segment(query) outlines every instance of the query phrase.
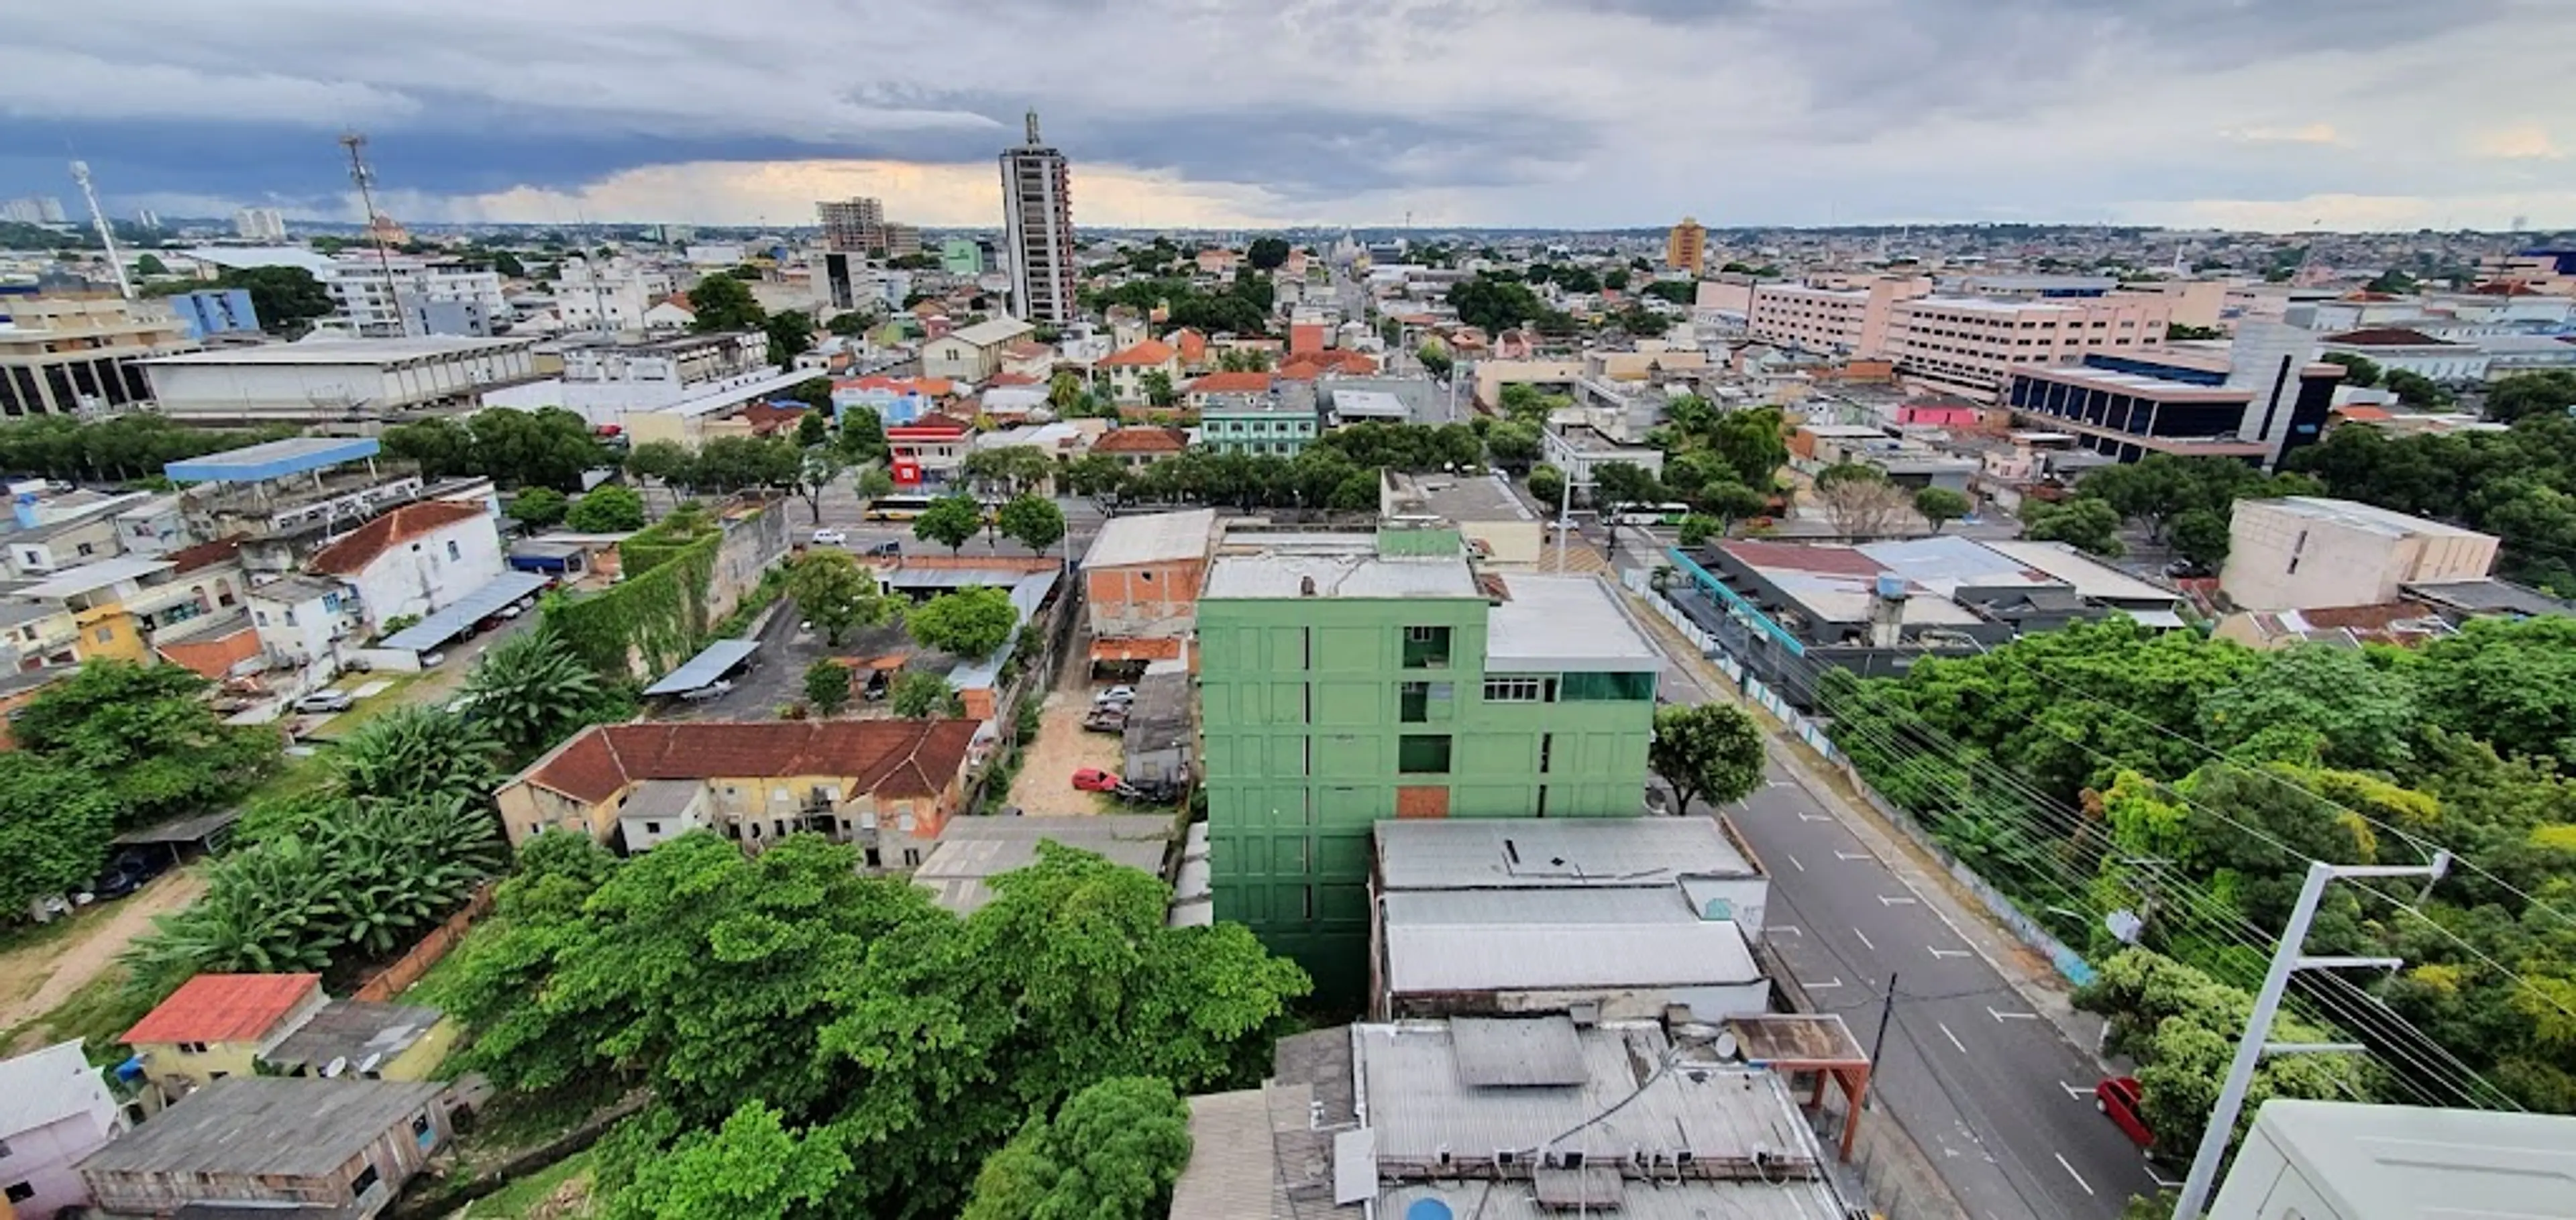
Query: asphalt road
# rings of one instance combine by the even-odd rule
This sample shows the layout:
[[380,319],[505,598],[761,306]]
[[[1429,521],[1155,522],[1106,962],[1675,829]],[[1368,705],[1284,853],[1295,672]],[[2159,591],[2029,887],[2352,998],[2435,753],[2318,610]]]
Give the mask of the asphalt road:
[[[1877,856],[1842,822],[1840,799],[1811,792],[1781,760],[1783,745],[1769,746],[1765,785],[1729,813],[1772,877],[1765,937],[1819,1009],[1841,1013],[1864,1047],[1876,1043],[1891,975],[1899,995],[1873,1080],[1872,1102],[1897,1117],[1971,1216],[1986,1220],[2048,1220],[2118,1216],[2131,1194],[2153,1194],[2160,1187],[2139,1149],[2094,1108],[2091,1090],[2100,1078],[2099,1066],[2023,1000],[1926,897]],[[1673,703],[1689,705],[1722,698],[1694,671],[1668,656],[1661,690]],[[1635,566],[1634,551],[1621,547],[1622,566]]]

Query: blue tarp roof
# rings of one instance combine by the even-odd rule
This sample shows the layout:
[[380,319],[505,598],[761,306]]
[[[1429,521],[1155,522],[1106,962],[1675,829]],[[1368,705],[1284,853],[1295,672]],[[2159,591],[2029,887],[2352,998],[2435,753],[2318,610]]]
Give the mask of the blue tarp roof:
[[507,572],[454,603],[427,615],[419,622],[379,641],[378,648],[429,651],[461,634],[477,622],[516,601],[544,589],[549,578],[537,573]]
[[374,457],[381,451],[380,442],[373,438],[340,438],[304,437],[274,441],[165,464],[164,475],[176,482],[258,482]]
[[678,694],[701,688],[718,680],[728,671],[752,655],[758,646],[756,640],[729,639],[718,641],[643,691],[646,696]]

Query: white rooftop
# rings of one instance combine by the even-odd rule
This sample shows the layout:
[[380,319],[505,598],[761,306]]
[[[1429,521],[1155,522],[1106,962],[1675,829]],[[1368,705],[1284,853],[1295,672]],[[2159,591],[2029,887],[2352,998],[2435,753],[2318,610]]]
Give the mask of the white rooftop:
[[98,1070],[88,1064],[79,1038],[0,1061],[0,1139],[12,1138],[68,1117],[97,1108],[103,1121],[113,1117],[115,1107]]
[[1762,980],[1739,926],[1731,921],[1628,923],[1603,921],[1480,923],[1427,923],[1390,919],[1383,928],[1388,988],[1397,993],[1584,990],[1741,985]]
[[1460,556],[1382,557],[1373,553],[1333,554],[1269,554],[1222,556],[1212,564],[1202,599],[1292,599],[1301,597],[1367,599],[1418,597],[1481,598],[1467,560]]
[[2352,1220],[2419,1220],[2431,1217],[2535,1217],[2565,1215],[2576,1186],[2576,1118],[2535,1114],[2279,1099],[2265,1101],[2210,1214],[2217,1217],[2257,1215],[2266,1197],[2279,1200],[2278,1177],[2260,1170],[2286,1162],[2321,1196],[2313,1214]]
[[2010,540],[1986,540],[1980,545],[2071,585],[2080,596],[2110,602],[2149,601],[2172,603],[2180,601],[2180,595],[2111,567],[2062,542]]
[[1489,610],[1486,655],[1488,670],[1660,671],[1661,656],[1605,585],[1593,576],[1511,574],[1502,579],[1509,598]]
[[1669,886],[1691,876],[1743,877],[1757,875],[1750,861],[1731,843],[1713,820],[1701,818],[1479,818],[1473,819],[1380,821],[1372,827],[1385,892],[1465,889],[1632,888]]
[[2391,537],[2421,536],[2488,537],[2480,532],[2353,501],[2318,497],[2291,496],[2272,500],[2247,502],[2278,512]]
[[74,596],[128,580],[137,580],[144,576],[171,569],[176,565],[169,561],[145,556],[120,556],[62,570],[39,582],[13,591],[13,595],[27,600],[52,600]]
[[1082,561],[1086,569],[1173,561],[1207,556],[1215,530],[1215,512],[1211,509],[1112,518],[1104,523]]
[[325,339],[210,350],[150,359],[139,363],[167,366],[184,365],[222,366],[239,365],[386,365],[534,346],[536,340],[524,338],[479,338],[452,336],[430,336],[398,339]]
[[958,329],[949,336],[977,346],[995,346],[1031,333],[1035,330],[1031,324],[1010,317],[1000,317]]

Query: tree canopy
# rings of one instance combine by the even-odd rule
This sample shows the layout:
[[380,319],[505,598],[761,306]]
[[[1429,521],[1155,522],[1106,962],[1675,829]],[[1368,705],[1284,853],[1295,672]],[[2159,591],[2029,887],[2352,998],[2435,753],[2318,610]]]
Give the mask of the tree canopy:
[[713,275],[702,278],[688,293],[688,306],[694,317],[690,327],[700,333],[754,330],[763,330],[767,321],[767,313],[753,297],[747,284],[731,276]]
[[982,660],[999,649],[1017,623],[1018,613],[1005,590],[972,585],[935,596],[906,614],[908,628],[916,642],[966,660]]
[[[2322,481],[2326,494],[2465,525],[2497,535],[2503,542],[2498,574],[2544,587],[2562,596],[2576,596],[2576,421],[2557,411],[2538,410],[2522,414],[2506,430],[2392,435],[2370,426],[2347,424],[2333,429],[2322,443],[2294,450],[2286,465]],[[2511,403],[2529,402],[2516,377],[2497,382],[2497,393],[2512,389]]]
[[802,619],[825,631],[827,646],[838,647],[850,629],[884,623],[897,614],[896,600],[882,592],[874,575],[844,550],[816,549],[807,551],[788,566],[786,588]]
[[1765,753],[1762,734],[1748,713],[1731,703],[1710,703],[1693,706],[1669,706],[1657,709],[1648,760],[1650,769],[1673,791],[1675,812],[1687,815],[1694,800],[1717,806],[1743,797],[1761,784]]

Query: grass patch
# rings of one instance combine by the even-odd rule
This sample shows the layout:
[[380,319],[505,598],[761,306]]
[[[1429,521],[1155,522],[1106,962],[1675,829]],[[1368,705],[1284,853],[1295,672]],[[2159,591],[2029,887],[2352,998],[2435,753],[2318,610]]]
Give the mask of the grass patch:
[[112,966],[53,1009],[0,1034],[0,1047],[17,1046],[23,1038],[32,1046],[50,1045],[74,1038],[84,1039],[84,1052],[92,1063],[104,1066],[122,1061],[128,1054],[118,1039],[157,1004],[157,997],[133,994],[128,989],[129,972],[121,966]]
[[472,926],[449,952],[396,998],[399,1003],[450,1009],[448,990],[460,975],[467,955],[488,937],[495,923],[488,918]]
[[40,947],[65,939],[81,921],[67,914],[44,923],[29,923],[0,929],[0,955]]
[[460,1210],[452,1220],[520,1220],[537,1212],[540,1206],[556,1202],[558,1191],[565,1191],[566,1202],[577,1193],[564,1187],[567,1181],[582,1180],[577,1192],[581,1204],[544,1213],[558,1220],[597,1215],[597,1201],[588,1196],[595,1152],[587,1149],[534,1174],[518,1180]]

